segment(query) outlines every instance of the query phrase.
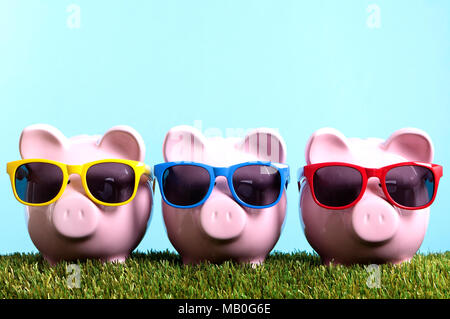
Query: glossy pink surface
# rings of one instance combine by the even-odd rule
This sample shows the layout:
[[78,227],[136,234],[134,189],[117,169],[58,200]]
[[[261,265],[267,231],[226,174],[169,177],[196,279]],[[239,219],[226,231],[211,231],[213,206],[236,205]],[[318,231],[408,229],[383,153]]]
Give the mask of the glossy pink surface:
[[[262,263],[277,242],[280,235],[286,212],[286,197],[284,192],[279,204],[269,208],[261,209],[253,209],[241,206],[234,200],[231,194],[225,177],[219,176],[216,180],[216,184],[210,196],[203,205],[189,209],[175,208],[162,201],[164,220],[169,239],[175,248],[181,255],[184,263],[198,263],[202,261],[220,262],[230,259],[241,262],[247,262],[255,264]],[[242,139],[236,138],[206,138],[197,129],[187,126],[179,126],[173,128],[167,133],[163,148],[164,156],[166,161],[194,161],[210,165],[223,167],[248,161],[263,160],[284,163],[286,156],[285,144],[281,137],[272,129],[255,129]]]
[[[309,243],[320,256],[325,264],[332,262],[342,264],[367,263],[399,263],[410,260],[420,247],[425,235],[429,219],[429,208],[418,210],[404,210],[392,205],[386,200],[377,178],[370,178],[364,196],[355,206],[341,210],[332,210],[320,207],[313,200],[309,185],[306,181],[302,188],[300,205],[305,234]],[[421,130],[409,128],[396,131],[385,141],[373,138],[365,139],[347,138],[337,130],[329,128],[317,130],[310,138],[306,148],[306,160],[307,164],[326,162],[344,162],[371,168],[376,168],[400,162],[410,161],[433,162],[433,145],[428,135]]]
[[[142,178],[135,199],[126,205],[113,207],[101,206],[94,203],[86,196],[79,175],[70,175],[70,182],[61,198],[52,204],[40,207],[27,207],[28,215],[28,228],[31,239],[37,248],[51,265],[63,260],[70,260],[92,258],[107,261],[114,261],[123,262],[127,257],[138,245],[145,233],[151,212],[153,202],[152,193],[146,181]],[[49,159],[69,164],[81,164],[102,159],[125,159],[143,161],[145,156],[145,147],[141,137],[134,129],[126,126],[113,127],[102,136],[79,136],[68,139],[53,126],[38,124],[26,128],[22,133],[20,141],[20,151],[23,159],[36,158]]]

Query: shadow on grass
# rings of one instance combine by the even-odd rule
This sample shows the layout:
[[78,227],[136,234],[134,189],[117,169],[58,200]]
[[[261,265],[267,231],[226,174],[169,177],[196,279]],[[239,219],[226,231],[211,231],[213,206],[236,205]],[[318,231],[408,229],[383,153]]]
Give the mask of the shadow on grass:
[[172,252],[168,251],[170,250],[159,251],[149,250],[151,251],[144,252],[136,251],[131,254],[129,257],[135,261],[142,261],[159,262],[166,261],[172,264],[174,264],[183,265],[182,260],[179,254]]
[[[286,261],[297,262],[307,266],[317,266],[322,265],[320,257],[315,253],[310,253],[301,251],[297,251],[292,253],[285,253],[276,251],[269,254],[265,261],[265,264],[276,264],[281,262],[285,263]],[[130,257],[133,260],[137,262],[169,262],[170,264],[182,266],[183,264],[181,256],[177,253],[168,250],[162,251],[155,251],[151,250],[146,252],[133,252]],[[199,266],[199,267],[211,265],[218,265],[229,264],[237,266],[238,265],[243,265],[236,261],[232,260],[226,260],[218,263],[213,263],[206,261],[200,263],[196,265],[189,265],[192,266]]]
[[311,253],[303,251],[297,251],[290,253],[285,253],[277,251],[276,251],[274,252],[273,252],[267,257],[266,262],[281,261],[285,262],[286,260],[290,260],[302,263],[303,264],[313,266],[317,266],[322,265],[320,257],[315,253]]
[[[269,265],[273,265],[281,263],[299,263],[307,267],[313,267],[322,265],[320,257],[316,253],[312,253],[303,251],[295,251],[290,253],[286,253],[278,251],[274,251],[268,255],[264,264]],[[167,262],[172,265],[176,265],[180,266],[184,265],[181,257],[178,253],[167,250],[159,251],[150,250],[145,252],[139,251],[132,252],[128,259],[140,263],[145,263],[149,262],[154,263],[163,263]],[[18,253],[14,253],[0,256],[0,263],[6,262],[12,266],[20,267],[26,264],[31,265],[35,264],[37,268],[41,271],[46,269],[53,268],[43,257],[40,253]],[[450,256],[450,250],[443,253],[416,254],[412,260],[412,264],[422,261],[425,257],[427,260],[442,259],[440,258],[448,259]],[[103,261],[97,260],[76,260],[72,261],[65,261],[58,264],[55,268],[60,268],[72,263],[82,264],[101,265]],[[219,263],[211,263],[206,261],[197,265],[200,266],[206,266],[211,264],[220,265],[227,263],[234,265],[240,265],[235,261],[230,260]],[[408,265],[411,263],[407,263],[403,265]],[[365,265],[358,265],[362,267]]]
[[[321,265],[320,257],[315,253],[310,253],[302,251],[297,251],[290,253],[285,253],[276,251],[269,254],[265,261],[268,264],[290,261],[295,262],[299,262],[306,265],[315,266]],[[145,252],[139,251],[132,252],[127,260],[132,260],[136,262],[168,262],[174,265],[184,265],[181,257],[178,253],[168,251],[170,250],[158,251],[150,250]],[[15,253],[1,256],[0,258],[4,260],[8,259],[11,264],[17,263],[36,264],[39,269],[40,270],[51,267],[47,261],[43,257],[40,253]],[[72,261],[67,261],[59,263],[56,267],[62,264],[77,263],[84,263],[101,264],[102,262],[98,260],[76,260]],[[233,264],[239,264],[238,262],[230,260],[221,263],[217,263],[218,265],[227,262]],[[199,265],[210,264],[210,263],[206,261],[199,264]]]

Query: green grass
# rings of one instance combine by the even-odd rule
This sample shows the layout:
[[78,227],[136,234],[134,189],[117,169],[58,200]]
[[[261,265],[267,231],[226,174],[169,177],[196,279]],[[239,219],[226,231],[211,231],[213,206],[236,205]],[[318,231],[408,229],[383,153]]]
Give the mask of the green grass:
[[103,264],[97,261],[79,262],[81,288],[68,288],[66,268],[70,263],[61,263],[51,268],[39,254],[16,254],[0,256],[0,298],[450,298],[450,251],[442,253],[415,256],[412,261],[398,266],[390,265],[382,265],[380,269],[380,288],[369,288],[366,283],[370,275],[363,264],[350,267],[340,266],[322,266],[318,255],[301,252],[290,254],[275,253],[270,255],[264,264],[256,267],[229,262],[218,265],[206,263],[194,266],[184,266],[177,254],[166,252],[133,253],[125,264]]

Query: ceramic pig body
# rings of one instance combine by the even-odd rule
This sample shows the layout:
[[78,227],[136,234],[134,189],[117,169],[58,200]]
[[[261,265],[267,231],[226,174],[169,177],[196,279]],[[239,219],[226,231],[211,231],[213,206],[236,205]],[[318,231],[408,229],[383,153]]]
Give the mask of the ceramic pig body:
[[[256,264],[262,263],[277,242],[280,235],[286,212],[286,199],[285,190],[278,204],[268,208],[256,209],[241,206],[235,201],[230,191],[225,177],[221,176],[216,178],[214,188],[208,199],[200,206],[192,208],[175,208],[162,201],[163,216],[168,236],[172,244],[182,257],[184,263],[198,263],[202,261],[219,262],[231,260]],[[167,162],[182,161],[193,161],[217,167],[226,167],[243,162],[260,160],[284,163],[286,155],[284,140],[273,130],[267,129],[258,129],[251,132],[243,139],[233,138],[205,138],[197,129],[187,126],[173,127],[167,134],[163,145],[164,157]]]
[[[92,258],[104,261],[112,261],[123,262],[136,247],[144,236],[150,216],[153,202],[152,193],[147,181],[141,179],[135,198],[128,204],[113,207],[94,204],[86,195],[79,175],[70,175],[69,183],[61,197],[56,202],[46,206],[36,207],[27,207],[29,234],[34,244],[50,264],[54,264],[62,260],[71,260]],[[145,147],[141,137],[132,127],[122,126],[113,127],[102,136],[79,136],[67,139],[58,129],[48,125],[37,124],[26,128],[22,133],[20,141],[20,151],[23,159],[34,158],[50,159],[67,164],[78,165],[102,159],[125,159],[143,161],[145,154]]]
[[[321,207],[314,202],[308,182],[303,185],[300,203],[301,215],[307,240],[320,256],[325,264],[332,262],[342,264],[367,263],[399,263],[410,260],[420,247],[425,235],[429,219],[429,208],[418,210],[412,210],[400,209],[387,201],[377,178],[371,177],[368,181],[367,188],[362,198],[355,206],[340,210],[333,210]],[[395,132],[385,141],[378,139],[365,139],[347,138],[337,130],[329,128],[317,130],[310,138],[306,148],[306,160],[307,164],[327,162],[343,162],[369,168],[377,168],[400,162],[415,161],[431,163],[433,158],[433,146],[431,140],[425,132],[417,129],[403,129]]]

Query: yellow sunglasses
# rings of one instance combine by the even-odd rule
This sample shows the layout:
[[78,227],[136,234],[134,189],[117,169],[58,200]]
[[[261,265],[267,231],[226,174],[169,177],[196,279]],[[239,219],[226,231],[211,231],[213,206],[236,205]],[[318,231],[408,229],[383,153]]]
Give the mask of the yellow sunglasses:
[[31,206],[45,206],[57,201],[63,194],[68,183],[70,174],[76,174],[80,175],[83,187],[88,197],[96,204],[108,206],[117,206],[126,204],[132,201],[136,194],[139,183],[142,176],[147,177],[148,181],[153,181],[153,175],[150,167],[138,161],[115,159],[98,160],[81,165],[69,165],[55,161],[44,159],[26,159],[7,163],[7,173],[9,174],[14,195],[20,203]]

